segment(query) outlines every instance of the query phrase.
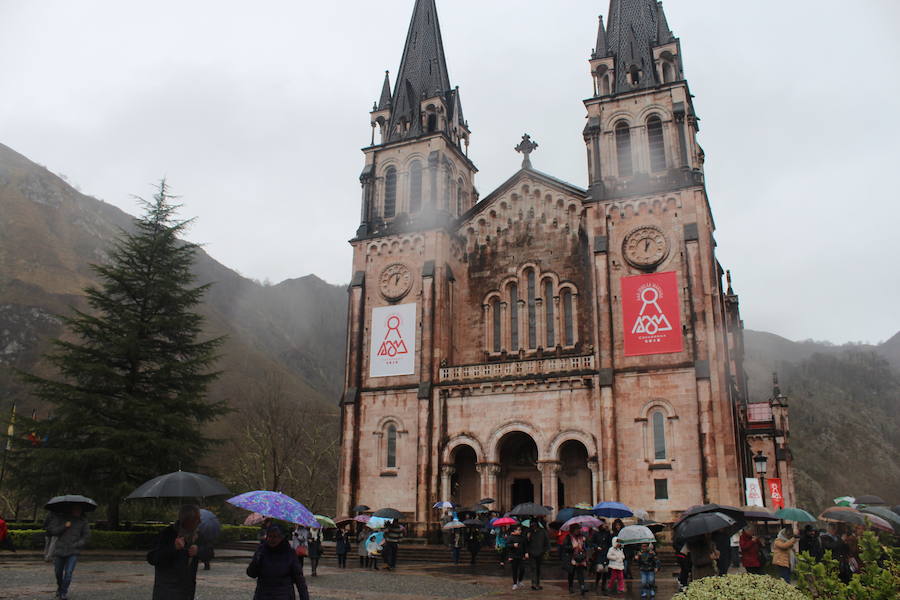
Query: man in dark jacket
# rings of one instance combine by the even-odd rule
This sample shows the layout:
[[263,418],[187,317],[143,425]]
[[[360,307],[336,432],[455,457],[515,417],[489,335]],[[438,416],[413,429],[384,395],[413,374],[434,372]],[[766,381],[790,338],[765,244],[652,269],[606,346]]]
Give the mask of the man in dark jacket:
[[513,590],[518,589],[524,576],[524,570],[523,561],[527,559],[528,555],[527,549],[528,541],[527,537],[523,533],[522,525],[515,525],[512,529],[512,533],[509,538],[507,548],[512,570]]
[[528,544],[528,554],[530,557],[532,569],[532,590],[538,590],[542,589],[541,582],[541,567],[544,556],[550,549],[550,543],[548,534],[542,523],[537,519],[532,521]]
[[[265,539],[257,549],[247,569],[247,576],[257,579],[257,584],[253,600],[298,600],[309,600],[308,590],[295,553],[286,539],[285,532],[277,525],[273,525],[268,528]],[[293,592],[296,587],[297,595]]]
[[64,513],[52,513],[48,516],[46,528],[47,535],[56,539],[52,553],[54,563],[57,586],[57,599],[66,600],[79,552],[86,544],[90,534],[90,528],[86,519],[82,516],[83,506],[74,503]]
[[382,553],[387,569],[392,570],[396,567],[396,563],[399,546],[403,536],[403,530],[401,525],[394,519],[385,531],[384,538],[384,545]]
[[809,553],[812,558],[817,562],[821,562],[824,553],[818,532],[810,525],[806,525],[799,541],[799,551]]
[[196,575],[199,562],[209,556],[210,548],[201,544],[198,531],[201,518],[199,508],[195,505],[185,505],[180,508],[178,521],[162,530],[155,548],[148,553],[147,561],[155,567],[155,576],[152,600],[194,600],[196,587]]

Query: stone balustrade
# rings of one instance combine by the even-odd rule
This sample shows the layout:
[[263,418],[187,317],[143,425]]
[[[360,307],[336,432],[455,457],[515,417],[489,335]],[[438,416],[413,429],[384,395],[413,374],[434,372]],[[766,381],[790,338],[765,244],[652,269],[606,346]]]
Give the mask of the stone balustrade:
[[594,354],[577,356],[526,360],[442,367],[439,374],[441,382],[454,381],[465,381],[522,377],[538,375],[552,375],[595,370],[595,359]]

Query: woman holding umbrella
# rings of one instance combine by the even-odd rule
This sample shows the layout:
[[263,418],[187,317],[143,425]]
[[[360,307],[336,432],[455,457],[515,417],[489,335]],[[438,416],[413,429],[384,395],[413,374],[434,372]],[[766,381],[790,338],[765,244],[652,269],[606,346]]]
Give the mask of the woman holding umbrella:
[[793,550],[797,537],[792,530],[786,528],[782,528],[779,533],[773,544],[774,551],[772,560],[773,564],[778,567],[779,575],[786,583],[791,583],[791,575],[792,571],[791,566]]
[[90,527],[83,515],[86,507],[93,509],[97,505],[85,497],[59,497],[51,500],[46,506],[51,512],[47,520],[46,531],[51,540],[48,554],[53,558],[57,589],[57,599],[66,600],[79,553],[86,544],[90,535]]
[[160,532],[156,548],[148,553],[147,561],[156,568],[152,600],[194,600],[196,587],[196,575],[199,562],[209,555],[209,547],[201,542],[198,529],[201,522],[200,508],[195,505],[185,505],[180,508],[177,521]]
[[257,579],[256,589],[253,600],[297,600],[294,589],[298,592],[299,600],[309,600],[307,586],[294,552],[286,538],[285,533],[279,525],[273,525],[268,528],[265,540],[255,552],[247,571],[249,577]]

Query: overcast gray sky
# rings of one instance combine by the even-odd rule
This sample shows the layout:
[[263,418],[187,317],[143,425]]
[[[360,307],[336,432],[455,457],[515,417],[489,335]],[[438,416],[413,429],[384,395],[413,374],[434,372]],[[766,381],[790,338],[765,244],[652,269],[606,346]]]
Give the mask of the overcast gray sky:
[[[350,280],[350,239],[358,223],[360,150],[369,141],[368,111],[379,93],[384,69],[397,70],[413,0],[302,2],[0,0],[0,141],[76,183],[81,190],[136,214],[131,194],[151,195],[150,183],[165,175],[184,202],[183,216],[198,217],[189,235],[220,261],[248,277],[275,282],[312,273],[336,284]],[[900,209],[896,180],[900,155],[900,41],[900,2],[893,0],[753,0],[666,0],[669,24],[682,43],[685,69],[700,117],[708,186],[716,223],[719,261],[732,270],[746,326],[798,339],[882,341],[900,329],[897,233]],[[592,90],[586,61],[595,38],[597,14],[606,14],[609,0],[437,0],[451,82],[460,87],[464,110],[473,133],[470,156],[481,169],[476,182],[482,197],[517,170],[521,158],[511,149],[526,130],[541,144],[533,159],[535,167],[584,187],[583,100]]]

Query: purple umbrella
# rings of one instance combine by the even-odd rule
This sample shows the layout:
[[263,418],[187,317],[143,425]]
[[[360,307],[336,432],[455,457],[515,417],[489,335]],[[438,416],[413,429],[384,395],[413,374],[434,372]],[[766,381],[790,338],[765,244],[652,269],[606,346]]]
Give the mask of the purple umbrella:
[[309,527],[318,527],[318,522],[313,515],[304,505],[290,497],[279,492],[267,491],[251,491],[228,499],[227,502],[244,509],[259,513],[265,516]]
[[577,526],[591,528],[598,528],[603,522],[592,516],[585,515],[581,516],[575,516],[565,522],[560,528],[562,530],[569,530],[573,526]]

